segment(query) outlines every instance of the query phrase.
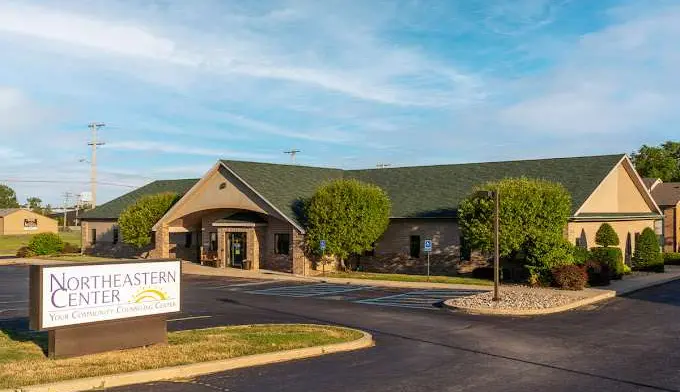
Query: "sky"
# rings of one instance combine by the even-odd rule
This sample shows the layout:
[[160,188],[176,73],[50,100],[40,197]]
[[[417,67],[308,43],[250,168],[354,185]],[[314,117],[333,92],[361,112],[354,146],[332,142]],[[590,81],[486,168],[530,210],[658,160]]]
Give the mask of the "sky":
[[370,168],[379,163],[402,166],[621,153],[630,153],[643,144],[653,145],[678,137],[680,93],[680,2],[672,0],[400,0],[127,1],[66,0],[57,2],[0,0],[0,182],[14,187],[21,202],[32,195],[59,206],[64,192],[78,193],[89,190],[89,122],[104,122],[98,136],[105,144],[98,150],[99,204],[156,179],[199,178],[219,159],[290,163],[286,150],[299,149],[297,164],[346,168]]

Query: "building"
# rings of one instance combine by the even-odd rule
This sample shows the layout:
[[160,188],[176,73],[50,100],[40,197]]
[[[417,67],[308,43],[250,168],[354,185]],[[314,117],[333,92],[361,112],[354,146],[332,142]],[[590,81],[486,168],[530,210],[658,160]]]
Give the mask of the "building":
[[57,233],[58,229],[56,220],[50,218],[25,209],[17,208],[12,208],[8,209],[0,209],[0,235],[19,235],[34,234],[48,232]]
[[363,269],[379,271],[414,272],[424,268],[423,240],[433,240],[432,272],[449,272],[459,266],[461,259],[461,238],[456,216],[457,204],[470,194],[474,186],[493,180],[523,176],[561,182],[572,195],[573,214],[564,232],[570,242],[585,247],[595,246],[595,233],[603,222],[611,224],[622,240],[621,246],[629,260],[632,254],[635,235],[648,226],[661,234],[661,212],[627,156],[621,154],[602,156],[359,170],[352,170],[220,160],[200,179],[155,182],[83,214],[83,243],[87,251],[100,252],[122,251],[121,239],[116,227],[116,220],[121,211],[142,195],[174,190],[184,196],[154,225],[155,245],[146,250],[154,257],[179,257],[219,266],[241,266],[246,259],[254,269],[262,268],[304,274],[314,273],[318,266],[304,251],[304,228],[299,216],[301,200],[312,195],[318,186],[326,181],[341,178],[353,178],[378,185],[388,193],[392,202],[392,215],[389,227],[370,253],[360,258]]
[[658,179],[653,179],[645,178],[644,180],[657,204],[661,209],[663,213],[664,219],[663,229],[664,243],[663,247],[665,252],[680,252],[680,183],[676,182],[672,183],[665,183]]

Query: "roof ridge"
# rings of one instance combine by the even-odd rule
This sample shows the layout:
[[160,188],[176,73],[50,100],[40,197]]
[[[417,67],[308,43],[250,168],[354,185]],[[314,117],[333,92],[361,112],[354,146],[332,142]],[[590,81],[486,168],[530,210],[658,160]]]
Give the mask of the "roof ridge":
[[411,168],[421,168],[436,167],[451,166],[470,165],[493,164],[502,164],[518,162],[551,161],[571,159],[607,158],[621,158],[628,155],[625,153],[618,153],[616,154],[588,155],[584,156],[571,156],[563,157],[541,158],[518,159],[512,160],[491,161],[473,162],[449,163],[426,165],[411,165],[380,168],[345,169],[337,167],[331,167],[304,165],[285,163],[278,163],[236,160],[220,159],[220,162],[227,164],[230,163],[239,163],[265,165],[281,166],[306,168],[328,170],[339,170],[345,172],[351,172],[373,170],[385,170]]

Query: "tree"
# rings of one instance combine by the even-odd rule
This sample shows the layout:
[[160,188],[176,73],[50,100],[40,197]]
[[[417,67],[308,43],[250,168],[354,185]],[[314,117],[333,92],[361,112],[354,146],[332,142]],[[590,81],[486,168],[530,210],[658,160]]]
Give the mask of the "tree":
[[42,200],[38,197],[28,197],[26,205],[31,211],[42,214],[43,212],[42,204]]
[[118,223],[123,241],[128,244],[139,248],[147,246],[151,243],[151,235],[153,226],[172,206],[179,198],[178,194],[168,192],[144,196],[123,211],[119,216]]
[[664,264],[657,236],[651,228],[645,228],[635,242],[635,249],[633,255],[633,264],[636,270],[647,270],[660,272],[664,272]]
[[16,194],[14,190],[8,186],[0,184],[0,208],[16,208],[20,207],[20,206],[17,200]]
[[659,178],[665,182],[669,182],[680,181],[680,142],[668,141],[657,147],[644,145],[637,151],[633,153],[632,158],[636,168],[640,175],[644,177]]
[[597,245],[604,247],[615,246],[619,246],[619,239],[617,234],[610,224],[604,222],[600,227],[596,233],[595,241]]
[[507,259],[522,259],[525,265],[538,273],[548,273],[552,267],[562,264],[572,264],[573,258],[571,246],[564,237],[564,231],[571,213],[571,197],[567,190],[560,184],[542,180],[522,177],[505,179],[495,182],[490,182],[477,187],[471,195],[460,203],[458,210],[460,226],[464,241],[474,249],[489,251],[493,250],[493,227],[494,201],[489,198],[476,196],[478,191],[500,191],[500,256]]
[[306,204],[304,209],[307,228],[306,238],[309,249],[318,250],[321,239],[326,241],[326,253],[338,257],[343,268],[345,267],[345,260],[352,254],[358,254],[371,249],[373,244],[384,232],[388,226],[391,203],[386,193],[377,186],[352,179],[338,179],[320,186]]

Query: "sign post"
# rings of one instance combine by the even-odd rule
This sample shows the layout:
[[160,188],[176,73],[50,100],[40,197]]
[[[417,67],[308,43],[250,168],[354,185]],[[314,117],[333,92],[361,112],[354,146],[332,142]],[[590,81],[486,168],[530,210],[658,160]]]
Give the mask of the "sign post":
[[427,238],[424,242],[424,250],[427,255],[427,280],[429,283],[430,277],[430,254],[432,251],[432,240],[428,239]]
[[140,262],[136,260],[129,262],[121,261],[91,264],[45,265],[31,265],[30,270],[30,329],[48,332],[48,357],[53,358],[63,358],[120,349],[138,347],[167,342],[166,315],[180,311],[181,260],[152,260]]
[[321,259],[322,265],[322,274],[325,278],[325,265],[326,263],[324,258],[325,254],[326,244],[326,240],[320,240],[319,247],[322,253]]

